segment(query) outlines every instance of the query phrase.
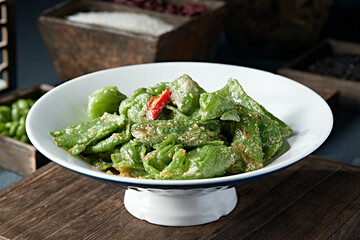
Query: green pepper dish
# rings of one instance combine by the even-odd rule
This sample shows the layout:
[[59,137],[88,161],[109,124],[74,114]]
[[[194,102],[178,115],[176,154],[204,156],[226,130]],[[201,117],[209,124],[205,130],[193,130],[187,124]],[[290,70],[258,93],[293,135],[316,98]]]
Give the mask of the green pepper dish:
[[[271,162],[279,152],[283,151],[285,140],[292,132],[289,126],[269,112],[261,105],[245,93],[242,87],[236,79],[229,79],[226,85],[220,90],[209,93],[202,88],[189,75],[185,74],[170,82],[162,82],[152,87],[136,89],[132,95],[127,97],[114,86],[109,86],[95,91],[89,98],[87,111],[88,115],[88,121],[50,133],[56,145],[66,150],[72,155],[81,157],[96,169],[111,174],[136,178],[168,180],[197,179],[209,178],[252,171],[263,167]],[[6,113],[2,118],[7,118],[10,113]]]

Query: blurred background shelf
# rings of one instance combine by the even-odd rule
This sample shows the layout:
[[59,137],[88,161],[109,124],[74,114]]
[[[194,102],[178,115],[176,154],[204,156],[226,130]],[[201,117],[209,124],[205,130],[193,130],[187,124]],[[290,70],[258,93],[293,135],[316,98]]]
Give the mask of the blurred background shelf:
[[[62,82],[56,71],[52,60],[49,53],[44,44],[37,26],[37,19],[44,10],[64,1],[60,0],[39,0],[35,1],[17,0],[16,18],[17,48],[17,85],[19,89],[25,89],[40,84],[45,83],[55,86]],[[360,166],[360,149],[358,145],[360,137],[360,112],[338,107],[335,112],[335,118],[333,131],[327,140],[314,154],[318,156],[353,165]],[[354,0],[336,0],[331,9],[328,21],[325,24],[319,40],[330,37],[355,42],[360,42],[360,35],[355,33],[359,31],[357,22],[360,22],[360,1]],[[271,72],[276,73],[278,69],[284,66],[298,55],[283,57],[276,56],[276,55],[264,57],[244,57],[236,53],[227,40],[224,33],[222,34],[217,48],[214,62],[245,66],[260,69]],[[9,185],[13,182],[18,180],[22,177],[4,170],[0,170],[0,189]]]

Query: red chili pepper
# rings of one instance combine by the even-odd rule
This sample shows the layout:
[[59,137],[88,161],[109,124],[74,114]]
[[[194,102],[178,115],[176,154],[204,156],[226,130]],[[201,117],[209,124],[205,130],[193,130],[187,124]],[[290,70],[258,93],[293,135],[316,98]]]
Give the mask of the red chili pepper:
[[166,105],[168,102],[171,94],[169,88],[167,88],[167,89],[160,94],[160,95],[150,98],[148,102],[147,103],[147,111],[146,115],[148,120],[155,120],[158,115]]

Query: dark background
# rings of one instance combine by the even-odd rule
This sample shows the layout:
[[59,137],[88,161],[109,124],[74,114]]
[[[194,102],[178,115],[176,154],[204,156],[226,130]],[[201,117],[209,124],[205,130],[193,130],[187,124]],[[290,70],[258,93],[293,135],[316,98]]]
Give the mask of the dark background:
[[[26,0],[16,0],[17,9],[16,13],[17,25],[17,58],[18,88],[25,88],[42,83],[60,84],[60,79],[56,72],[46,48],[42,40],[37,27],[37,19],[41,12],[59,3],[63,2],[63,0],[36,0],[32,1]],[[337,0],[331,10],[329,19],[325,25],[321,38],[331,37],[342,40],[346,40],[360,42],[360,0]],[[274,72],[292,58],[282,59],[277,59],[276,57],[264,59],[260,58],[241,58],[235,54],[223,36],[220,41],[218,50],[216,55],[214,61],[252,67],[273,72]]]
[[[61,83],[60,79],[54,68],[52,61],[39,33],[37,26],[37,19],[42,11],[64,1],[60,0],[18,0],[16,3],[16,28],[17,72],[17,89],[24,89],[43,83],[48,83],[52,85],[57,85]],[[360,149],[359,145],[360,133],[360,113],[345,109],[339,109],[335,116],[334,127],[329,139],[314,153],[320,156],[346,163],[360,166]],[[331,9],[330,16],[324,28],[319,41],[325,38],[330,37],[341,40],[346,40],[356,42],[360,42],[360,0],[337,0],[335,4]],[[292,58],[277,58],[277,56],[264,58],[246,58],[238,56],[227,42],[226,37],[222,34],[214,61],[219,62],[251,67],[276,73],[277,69],[285,65]],[[19,179],[20,177],[1,170],[0,175],[7,178],[10,182]]]

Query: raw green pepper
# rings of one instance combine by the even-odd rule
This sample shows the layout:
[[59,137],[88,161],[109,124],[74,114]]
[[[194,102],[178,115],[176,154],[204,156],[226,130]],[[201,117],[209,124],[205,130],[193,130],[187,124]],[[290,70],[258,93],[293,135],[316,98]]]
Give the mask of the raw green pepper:
[[5,123],[9,121],[11,121],[11,107],[7,106],[3,105],[5,106],[0,106],[0,123]]

